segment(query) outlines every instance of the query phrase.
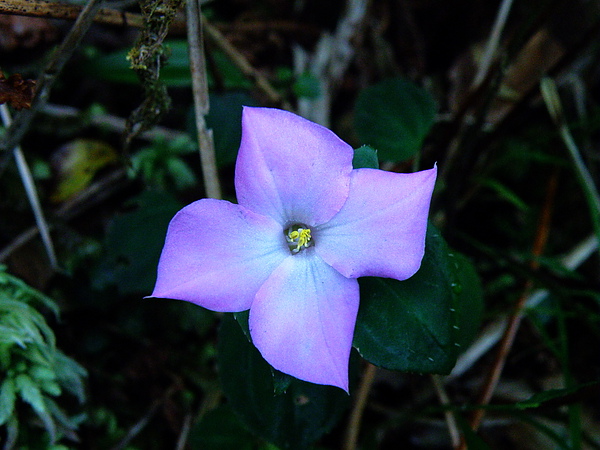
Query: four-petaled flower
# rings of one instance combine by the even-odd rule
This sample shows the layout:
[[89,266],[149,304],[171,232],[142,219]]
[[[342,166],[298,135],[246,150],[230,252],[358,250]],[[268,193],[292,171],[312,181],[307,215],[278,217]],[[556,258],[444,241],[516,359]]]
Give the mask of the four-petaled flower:
[[327,129],[288,112],[274,109],[244,107],[242,121],[242,138],[236,165],[235,182],[238,204],[212,199],[202,199],[182,209],[171,221],[158,268],[158,277],[152,296],[190,301],[214,311],[233,312],[249,310],[249,325],[253,344],[275,369],[309,382],[332,385],[348,390],[348,364],[359,303],[358,276],[377,276],[405,280],[419,269],[424,252],[425,238],[430,201],[436,177],[436,168],[411,174],[401,174],[372,169],[352,169],[353,149]]

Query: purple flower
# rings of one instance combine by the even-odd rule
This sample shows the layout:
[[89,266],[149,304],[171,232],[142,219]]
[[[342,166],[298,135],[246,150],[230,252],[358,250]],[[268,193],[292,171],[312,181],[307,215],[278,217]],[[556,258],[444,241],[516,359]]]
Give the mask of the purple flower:
[[214,311],[231,312],[250,310],[249,325],[253,342],[267,362],[280,371],[309,382],[332,385],[348,390],[348,364],[359,303],[358,276],[378,276],[405,280],[419,269],[423,255],[429,206],[436,177],[436,168],[411,174],[400,174],[377,170],[352,168],[353,149],[327,129],[288,112],[274,109],[245,107],[242,119],[242,138],[236,165],[235,184],[239,204],[213,199],[202,199],[182,209],[171,221],[158,267],[158,277],[152,296],[189,301]]

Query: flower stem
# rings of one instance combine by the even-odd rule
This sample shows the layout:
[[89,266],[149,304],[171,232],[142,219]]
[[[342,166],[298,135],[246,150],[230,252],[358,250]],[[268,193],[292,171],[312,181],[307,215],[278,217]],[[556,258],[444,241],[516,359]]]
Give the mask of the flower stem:
[[343,447],[344,450],[354,450],[357,448],[357,444],[362,417],[375,376],[377,368],[373,364],[367,363],[366,369],[365,368],[355,403],[350,416]]
[[195,115],[198,141],[206,194],[210,198],[221,199],[221,192],[215,155],[212,131],[207,128],[205,118],[209,111],[208,81],[207,77],[201,12],[199,0],[188,0],[186,4],[187,26],[190,66],[195,109]]

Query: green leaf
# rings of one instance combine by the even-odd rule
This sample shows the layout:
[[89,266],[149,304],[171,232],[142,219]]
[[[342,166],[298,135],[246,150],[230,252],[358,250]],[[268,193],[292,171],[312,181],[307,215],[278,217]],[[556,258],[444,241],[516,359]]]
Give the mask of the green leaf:
[[377,155],[377,151],[368,145],[364,145],[354,150],[354,154],[352,164],[354,169],[365,168],[379,169],[379,163]]
[[360,92],[357,101],[355,113],[355,125],[358,136],[363,143],[370,145],[378,150],[380,159],[398,162],[410,159],[419,151],[434,122],[436,109],[436,104],[427,91],[404,78],[391,78],[369,87]]
[[529,209],[528,205],[520,198],[518,194],[499,181],[491,178],[488,178],[481,180],[481,185],[486,187],[496,192],[499,197],[504,200],[510,203],[518,209],[526,213]]
[[166,165],[171,179],[174,183],[177,190],[183,190],[194,186],[197,182],[195,174],[186,162],[177,157],[173,157],[166,159]]
[[292,379],[285,393],[276,394],[271,366],[261,356],[257,349],[250,343],[231,314],[225,314],[219,333],[218,364],[223,389],[231,404],[246,425],[257,434],[281,447],[304,449],[333,427],[348,406],[349,396],[339,388],[314,384]]
[[56,375],[54,371],[50,368],[46,366],[38,365],[34,365],[29,371],[30,376],[39,381],[53,381],[56,379]]
[[[220,94],[210,94],[210,109],[206,121],[207,128],[212,129],[217,163],[219,167],[231,165],[235,162],[241,139],[241,128],[242,106],[258,106],[258,103],[246,93],[241,91],[234,91]],[[190,115],[190,134],[197,136],[194,120],[193,122],[194,112],[192,109]]]
[[107,250],[94,277],[97,287],[101,288],[111,285],[116,285],[121,294],[148,293],[152,290],[156,277],[156,269],[169,222],[176,212],[180,209],[181,205],[169,195],[155,191],[145,191],[136,198],[133,203],[137,206],[134,210],[115,217],[108,229],[105,244]]
[[449,262],[449,252],[445,242],[437,230],[429,225],[426,240],[426,250],[420,270],[410,279],[403,281],[370,277],[359,279],[361,290],[361,303],[358,315],[353,344],[364,358],[376,365],[394,370],[423,373],[450,373],[459,351],[456,296],[453,289],[458,280]]
[[7,294],[8,298],[21,301],[28,303],[32,303],[36,302],[41,304],[58,316],[59,312],[59,306],[50,298],[28,285],[22,280],[5,272],[6,267],[0,264],[0,293]]
[[55,356],[55,364],[54,369],[56,374],[57,380],[61,387],[65,389],[76,397],[81,404],[85,401],[85,396],[84,379],[87,375],[86,369],[75,361],[75,360],[67,356],[58,349]]
[[6,423],[13,413],[14,409],[15,399],[16,401],[15,385],[13,379],[10,378],[6,378],[0,387],[0,426]]
[[456,276],[455,282],[451,286],[455,296],[456,316],[455,341],[460,345],[459,350],[467,347],[474,338],[477,333],[482,318],[484,306],[483,291],[480,279],[471,261],[465,256],[457,252],[453,252],[449,254],[449,262]]
[[515,406],[520,410],[536,408],[543,406],[550,406],[546,403],[553,403],[557,406],[561,406],[579,401],[584,395],[573,396],[580,391],[589,391],[590,395],[594,395],[600,382],[594,381],[570,388],[556,389],[552,389],[535,394],[528,399],[516,403]]
[[256,448],[255,443],[256,438],[248,431],[242,425],[231,407],[223,405],[206,414],[200,422],[191,429],[188,441],[190,448],[199,449],[242,450],[251,450]]
[[58,383],[57,383],[53,381],[43,381],[41,384],[41,390],[46,393],[52,396],[57,397],[61,395],[62,391],[62,390]]
[[45,412],[45,404],[41,392],[39,388],[27,374],[19,374],[15,379],[15,384],[16,390],[24,401],[31,405],[34,410],[39,414]]

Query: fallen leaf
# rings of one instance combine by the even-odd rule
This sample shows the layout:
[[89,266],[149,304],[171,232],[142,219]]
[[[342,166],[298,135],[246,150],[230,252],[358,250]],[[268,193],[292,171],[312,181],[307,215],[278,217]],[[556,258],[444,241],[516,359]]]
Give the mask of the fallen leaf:
[[75,196],[89,185],[96,173],[105,166],[116,161],[118,157],[117,153],[113,147],[102,141],[90,139],[76,139],[64,145],[52,155],[52,165],[58,177],[57,185],[50,198],[51,201],[56,203],[65,201]]
[[14,108],[18,110],[25,108],[30,108],[35,92],[35,87],[36,81],[29,79],[23,79],[19,73],[11,75],[7,80],[2,72],[0,72],[0,103],[9,103]]

